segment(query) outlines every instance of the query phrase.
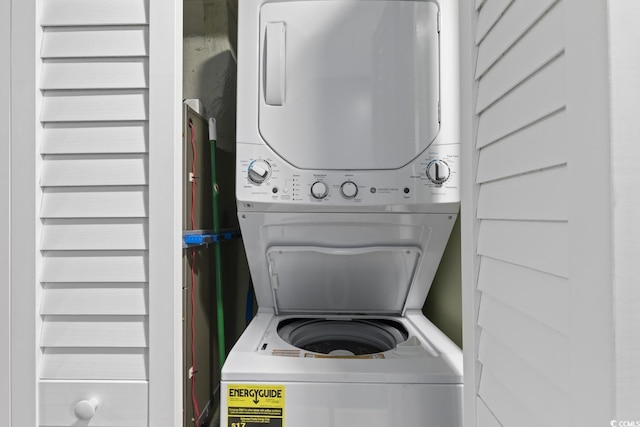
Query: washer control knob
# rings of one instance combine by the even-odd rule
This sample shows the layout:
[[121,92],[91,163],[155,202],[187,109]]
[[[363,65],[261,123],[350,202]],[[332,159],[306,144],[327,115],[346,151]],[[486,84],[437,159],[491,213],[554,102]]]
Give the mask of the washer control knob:
[[250,181],[258,185],[262,184],[269,176],[271,172],[271,167],[268,162],[258,159],[253,161],[249,164],[248,171],[248,177]]
[[314,198],[318,199],[322,199],[326,197],[328,193],[328,188],[326,184],[321,181],[317,181],[311,185],[311,194]]
[[91,399],[89,400],[82,400],[77,403],[74,408],[74,412],[76,416],[79,420],[88,420],[92,418],[95,414],[98,407],[98,401],[95,399]]
[[434,184],[441,185],[449,179],[451,173],[450,168],[446,162],[438,159],[439,160],[433,160],[429,162],[426,168],[426,174],[428,179]]
[[350,181],[346,181],[341,185],[340,190],[343,196],[347,198],[353,198],[357,195],[358,191],[357,185],[354,182]]

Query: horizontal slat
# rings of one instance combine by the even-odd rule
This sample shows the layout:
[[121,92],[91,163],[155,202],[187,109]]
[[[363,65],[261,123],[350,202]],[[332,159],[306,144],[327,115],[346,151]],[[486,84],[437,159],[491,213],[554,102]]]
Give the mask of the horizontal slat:
[[564,20],[563,3],[559,2],[547,15],[515,44],[481,79],[478,88],[476,107],[476,112],[479,113],[510,90],[523,81],[564,50]]
[[148,187],[84,187],[74,188],[70,187],[54,188],[44,188],[40,217],[45,218],[111,218],[134,217],[148,217],[147,197]]
[[476,28],[476,45],[486,36],[489,31],[498,20],[502,14],[514,0],[487,0],[479,13]]
[[504,427],[500,423],[491,412],[482,399],[477,398],[477,405],[476,403],[477,411],[477,427]]
[[123,57],[148,55],[148,26],[127,26],[119,27],[115,26],[95,27],[80,26],[82,27],[65,27],[55,28],[49,27],[44,30],[40,55],[42,59],[53,58]]
[[540,418],[548,425],[554,425],[554,421],[562,425],[569,425],[569,400],[567,394],[559,390],[554,383],[550,381],[504,346],[495,340],[488,333],[481,336],[478,358],[483,365],[483,371],[487,371],[508,390],[533,413],[537,413]]
[[94,0],[90,1],[82,0],[47,0],[42,3],[42,12],[40,25],[45,26],[94,25],[111,25],[144,24],[148,23],[148,0]]
[[570,305],[568,280],[557,276],[547,274],[490,258],[484,256],[481,260],[478,279],[478,289],[489,296],[523,312],[564,335],[569,335],[569,313],[567,309]]
[[[41,427],[78,426],[115,427],[148,427],[148,383],[144,381],[101,382],[93,381],[39,381],[39,422]],[[99,407],[94,416],[89,422],[80,420],[75,416],[74,409],[78,401],[96,399]]]
[[45,347],[147,347],[147,316],[44,316],[40,346]]
[[561,55],[489,108],[480,115],[477,138],[477,147],[482,147],[522,128],[564,107],[565,103],[565,97],[564,90],[566,85],[565,64],[564,55]]
[[568,158],[567,150],[568,142],[566,120],[566,111],[564,109],[493,143],[482,148],[479,155],[477,175],[477,182],[481,183],[506,177],[560,165],[566,163]]
[[148,292],[148,283],[58,283],[52,284],[45,282],[41,299],[40,315],[144,315],[148,314],[147,296]]
[[146,154],[83,154],[79,155],[49,155],[44,158],[40,180],[40,185],[44,187],[53,186],[91,186],[146,185],[147,181],[148,158]]
[[148,249],[147,239],[148,233],[148,220],[143,218],[132,218],[128,219],[49,219],[45,220],[42,230],[40,249],[45,250],[143,250]]
[[49,380],[148,380],[148,375],[146,366],[147,356],[147,349],[137,348],[46,348],[42,359],[40,379]]
[[515,0],[511,6],[507,9],[502,17],[490,31],[479,46],[476,69],[476,79],[481,76],[542,16],[557,0],[538,0],[534,1],[526,0]]
[[41,154],[71,154],[94,153],[143,153],[148,151],[148,122],[141,121],[133,122],[103,122],[93,123],[89,122],[73,123],[46,123],[42,132]]
[[50,59],[44,61],[40,86],[40,90],[57,89],[125,89],[148,88],[148,62],[147,58],[134,57],[136,58],[84,59]]
[[489,334],[496,340],[509,349],[520,358],[528,363],[555,383],[562,390],[568,390],[569,384],[569,338],[516,309],[502,303],[486,294],[483,294],[477,323],[482,327],[482,336]]
[[564,222],[505,221],[493,220],[483,220],[480,225],[478,241],[478,254],[505,261],[544,272],[568,278],[568,224]]
[[147,262],[148,254],[144,251],[47,251],[43,259],[40,276],[40,282],[80,283],[99,282],[148,282]]
[[93,91],[45,91],[42,103],[40,122],[56,122],[65,121],[69,122],[84,121],[97,121],[148,120],[148,92],[145,88],[140,90],[115,90]]
[[[537,418],[537,414],[529,412],[522,402],[518,401],[515,396],[487,372],[482,372],[478,394],[500,421],[502,426],[535,427],[556,427],[547,425]],[[544,411],[543,407],[540,411]]]
[[569,193],[567,187],[567,166],[554,168],[482,184],[479,191],[477,210],[477,218],[484,219],[548,220],[567,220],[567,200]]

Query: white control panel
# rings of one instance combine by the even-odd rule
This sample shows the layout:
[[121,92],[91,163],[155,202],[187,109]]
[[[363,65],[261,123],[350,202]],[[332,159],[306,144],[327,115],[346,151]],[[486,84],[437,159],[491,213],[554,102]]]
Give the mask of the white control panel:
[[237,198],[240,203],[260,203],[306,205],[345,206],[355,205],[364,206],[403,205],[433,203],[459,203],[459,144],[439,145],[430,147],[411,163],[397,170],[311,170],[297,169],[283,160],[265,145],[245,144],[238,143],[237,148]]

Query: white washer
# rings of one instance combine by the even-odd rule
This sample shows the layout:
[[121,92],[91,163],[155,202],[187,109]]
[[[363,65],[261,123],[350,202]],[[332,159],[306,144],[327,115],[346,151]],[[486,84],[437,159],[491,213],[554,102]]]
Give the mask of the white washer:
[[413,425],[423,427],[462,426],[462,355],[459,348],[422,315],[421,311],[458,212],[459,192],[459,156],[457,1],[347,0],[243,0],[239,5],[238,57],[237,194],[239,218],[259,311],[228,356],[222,371],[221,416],[224,427],[332,427]]
[[[228,403],[232,390],[269,386],[284,388],[284,420],[281,424],[276,417],[267,423],[253,424],[247,421],[246,426],[280,426],[345,427],[350,426],[383,427],[409,425],[429,427],[462,426],[462,374],[458,368],[462,363],[458,348],[453,344],[418,311],[407,311],[404,316],[392,318],[402,324],[413,337],[420,341],[419,352],[414,348],[401,355],[386,351],[383,358],[362,359],[309,358],[297,353],[298,349],[286,346],[277,335],[277,326],[289,316],[275,316],[270,311],[260,311],[237,343],[223,371],[222,426],[229,426],[246,421],[240,416],[230,416]],[[287,355],[287,348],[293,351]]]

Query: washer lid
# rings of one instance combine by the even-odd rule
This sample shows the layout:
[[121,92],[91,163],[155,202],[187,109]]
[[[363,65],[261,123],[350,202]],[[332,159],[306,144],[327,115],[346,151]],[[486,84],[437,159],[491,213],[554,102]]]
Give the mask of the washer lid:
[[265,142],[286,161],[300,169],[397,169],[407,164],[427,148],[439,133],[439,52],[438,7],[434,1],[418,1],[306,0],[265,3],[260,10],[260,49],[254,53],[260,57],[259,131]]
[[278,313],[401,313],[414,277],[419,260],[422,254],[418,247],[390,247],[382,246],[355,248],[347,248],[304,246],[272,246],[266,252],[269,269],[270,280],[276,309]]

